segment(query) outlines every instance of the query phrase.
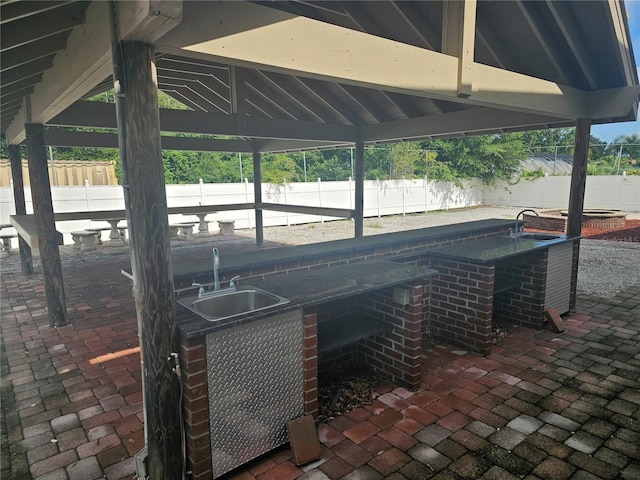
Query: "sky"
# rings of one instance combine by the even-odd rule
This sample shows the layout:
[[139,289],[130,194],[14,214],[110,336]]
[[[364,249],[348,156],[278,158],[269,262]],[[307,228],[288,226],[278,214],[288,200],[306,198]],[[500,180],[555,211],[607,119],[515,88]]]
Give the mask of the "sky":
[[[592,126],[591,130],[591,134],[609,143],[611,143],[617,136],[622,135],[640,134],[640,119],[633,122],[627,122]],[[626,0],[625,4],[627,11],[629,26],[636,64],[638,65],[638,72],[640,77],[640,0]]]

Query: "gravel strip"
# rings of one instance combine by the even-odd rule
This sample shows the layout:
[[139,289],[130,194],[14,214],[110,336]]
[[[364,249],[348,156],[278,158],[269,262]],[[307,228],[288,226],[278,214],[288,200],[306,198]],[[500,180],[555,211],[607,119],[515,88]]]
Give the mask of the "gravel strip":
[[631,286],[640,284],[640,243],[628,242],[617,242],[602,240],[596,240],[582,239],[581,244],[578,275],[577,293],[609,298]]

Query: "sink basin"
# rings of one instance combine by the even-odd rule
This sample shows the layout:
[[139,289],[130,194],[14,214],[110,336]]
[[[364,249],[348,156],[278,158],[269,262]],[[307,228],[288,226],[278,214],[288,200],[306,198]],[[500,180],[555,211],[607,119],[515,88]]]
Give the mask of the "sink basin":
[[539,241],[548,241],[560,239],[565,236],[558,234],[550,234],[534,232],[521,232],[512,235],[511,238],[529,239]]
[[247,287],[240,290],[233,290],[216,293],[200,298],[196,296],[189,297],[182,299],[177,299],[179,303],[195,313],[210,321],[218,321],[224,319],[258,311],[288,303],[288,299],[260,289],[252,287]]

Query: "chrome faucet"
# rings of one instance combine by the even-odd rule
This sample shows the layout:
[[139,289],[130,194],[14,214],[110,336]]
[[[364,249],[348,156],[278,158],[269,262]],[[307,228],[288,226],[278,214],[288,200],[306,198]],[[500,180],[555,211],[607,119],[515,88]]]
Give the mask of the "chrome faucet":
[[240,275],[235,276],[230,280],[228,288],[221,289],[219,278],[219,268],[220,266],[219,253],[217,248],[213,248],[212,252],[213,258],[213,270],[214,282],[212,291],[207,292],[203,284],[194,282],[191,287],[198,287],[198,298],[213,295],[219,292],[236,289],[236,282],[240,279]]
[[205,292],[204,286],[202,284],[195,282],[193,284],[192,282],[192,287],[199,287],[198,292],[198,298],[204,296]]
[[213,248],[212,252],[213,254],[213,263],[214,285],[214,291],[220,291],[219,272],[220,263],[219,258],[219,253],[217,248]]
[[[520,227],[519,226],[519,217],[525,213],[528,212],[535,214],[536,217],[539,217],[539,215],[535,210],[531,209],[522,209],[516,216],[515,222],[515,226],[512,233],[514,234],[520,232],[524,226]],[[524,215],[523,218],[524,220]]]

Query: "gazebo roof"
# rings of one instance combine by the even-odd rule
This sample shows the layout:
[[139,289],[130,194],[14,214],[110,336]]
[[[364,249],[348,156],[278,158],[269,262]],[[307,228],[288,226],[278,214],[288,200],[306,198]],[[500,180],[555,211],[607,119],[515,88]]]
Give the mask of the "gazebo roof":
[[[208,138],[163,137],[163,148],[233,151],[279,151],[381,142],[388,142],[573,125],[578,118],[591,118],[595,124],[636,119],[638,103],[638,80],[624,5],[621,1],[507,1],[450,2],[442,1],[293,1],[280,2],[120,1],[117,18],[121,39],[150,43],[156,48],[158,87],[191,109],[161,111],[162,132],[209,134]],[[115,105],[82,100],[113,87],[109,12],[110,1],[4,1],[0,6],[2,45],[0,55],[2,92],[0,126],[10,144],[24,141],[24,122],[71,127],[116,128]],[[47,130],[46,143],[53,145],[80,146],[117,146],[117,135]]]

